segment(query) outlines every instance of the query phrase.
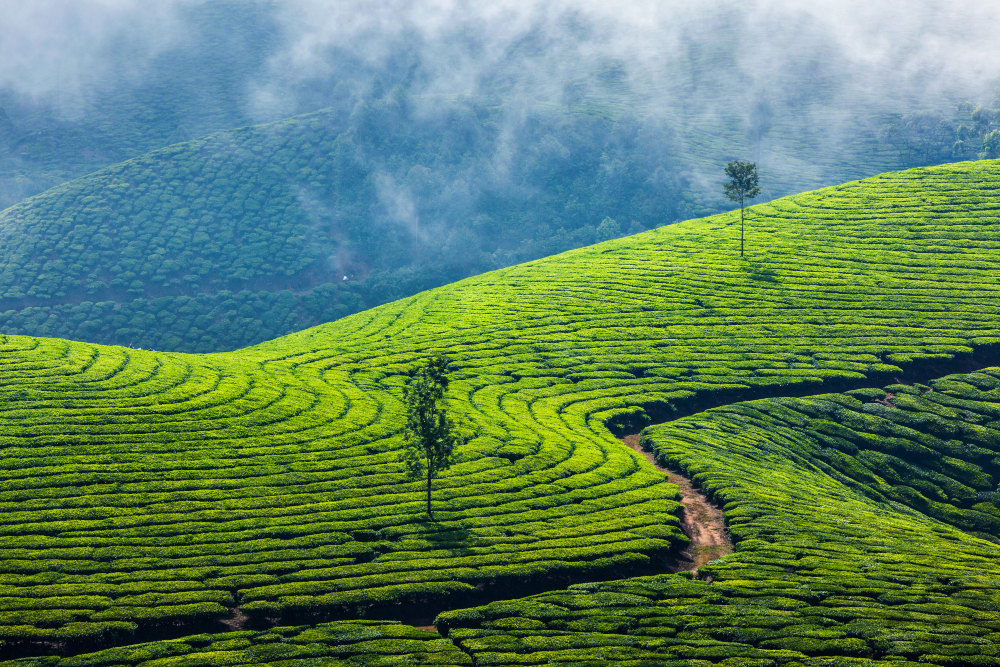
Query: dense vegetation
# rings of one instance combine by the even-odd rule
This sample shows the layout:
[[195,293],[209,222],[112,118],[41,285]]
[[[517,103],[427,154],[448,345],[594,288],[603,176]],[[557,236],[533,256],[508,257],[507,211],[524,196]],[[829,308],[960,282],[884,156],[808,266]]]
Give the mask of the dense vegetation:
[[[482,664],[545,664],[600,658],[629,666],[645,660],[767,660],[774,664],[829,664],[833,656],[869,658],[886,665],[919,658],[920,664],[961,665],[994,664],[1000,652],[998,540],[1000,509],[996,504],[1000,368],[946,377],[917,388],[901,385],[800,399],[782,398],[735,404],[647,429],[645,443],[666,463],[682,468],[724,507],[737,553],[701,568],[695,581],[674,575],[572,587],[568,590],[443,614],[437,624]],[[942,520],[971,532],[962,533]]]
[[53,657],[23,661],[0,662],[3,667],[32,665],[36,667],[130,667],[137,665],[168,667],[199,667],[242,664],[277,665],[284,667],[315,665],[320,658],[324,667],[389,667],[399,665],[472,665],[470,657],[438,634],[391,622],[358,620],[320,624],[315,626],[277,627],[265,632],[243,631],[188,636],[180,640],[162,641],[111,649],[65,658]]
[[[632,120],[537,114],[523,144],[513,147],[511,171],[503,178],[491,173],[489,148],[499,139],[503,109],[472,101],[457,103],[446,113],[418,123],[402,89],[370,101],[342,128],[333,112],[323,112],[270,125],[217,135],[164,149],[59,187],[0,213],[0,313],[0,329],[168,350],[213,351],[256,343],[461,277],[678,219],[678,187],[663,168],[663,136]],[[623,230],[618,222],[599,223],[610,216],[630,221]],[[543,186],[531,195],[524,188]]]
[[[234,606],[252,619],[315,619],[398,612],[408,602],[435,609],[457,608],[533,587],[550,589],[561,580],[611,578],[657,566],[685,541],[677,527],[676,488],[602,427],[610,419],[758,390],[795,393],[832,382],[861,386],[915,360],[968,354],[973,346],[997,343],[1000,162],[978,162],[891,174],[749,208],[748,261],[738,258],[738,213],[694,220],[478,276],[239,352],[196,356],[11,336],[2,344],[1,533],[2,638],[9,642],[123,643],[131,633],[227,618]],[[874,589],[879,571],[927,602],[895,601],[878,592],[878,605],[931,605],[926,614],[944,614],[938,594],[972,598],[972,577],[990,579],[997,546],[918,513],[915,508],[991,536],[988,489],[995,481],[987,429],[976,416],[991,376],[947,379],[935,392],[907,398],[895,387],[895,408],[851,397],[773,404],[769,417],[753,406],[706,413],[650,432],[657,450],[731,503],[730,522],[740,550],[702,571],[722,584],[667,579],[665,586],[700,586],[713,601],[695,609],[713,619],[715,604],[734,604],[742,576],[762,607],[754,572],[785,572],[794,590],[773,600],[782,617],[800,613],[816,620],[851,617],[841,591],[867,610],[870,602],[837,568],[871,562],[862,582]],[[440,352],[451,359],[450,406],[473,438],[461,462],[435,482],[437,524],[426,520],[419,483],[408,483],[400,461],[403,381],[418,362]],[[924,656],[951,651],[918,623],[955,623],[989,628],[955,606],[954,620],[917,618],[915,651]],[[818,544],[781,510],[813,512],[815,497],[830,517],[830,539]],[[830,651],[867,651],[867,638],[833,632]],[[473,611],[446,621],[482,636]],[[813,589],[831,602],[834,617],[811,611]],[[915,473],[908,453],[938,452]],[[776,496],[745,493],[763,478]],[[783,436],[804,423],[819,435]],[[841,418],[854,437],[822,423]],[[774,553],[802,549],[790,565]],[[870,434],[893,434],[883,447]],[[680,642],[710,640],[678,633]]]
[[[879,131],[879,141],[896,149],[904,160],[922,163],[931,163],[955,160],[1000,158],[1000,109],[965,102],[958,104],[954,114],[947,115],[931,111],[912,112],[888,118]],[[1000,91],[992,106],[1000,107]]]
[[[536,34],[526,36],[472,88],[472,95],[442,95],[432,84],[435,74],[412,43],[380,65],[343,49],[331,54],[324,76],[281,88],[281,105],[264,109],[250,102],[251,92],[283,78],[269,69],[272,57],[289,45],[270,4],[212,1],[181,7],[186,39],[157,54],[135,77],[132,62],[121,63],[89,97],[43,101],[0,89],[0,193],[2,207],[47,190],[0,215],[0,331],[172,351],[225,351],[259,342],[478,273],[723,209],[719,166],[735,156],[759,161],[768,198],[901,167],[992,156],[1000,143],[995,110],[966,106],[951,114],[952,97],[873,104],[843,77],[771,73],[752,89],[741,83],[739,43],[746,29],[737,15],[707,19],[713,30],[684,32],[689,52],[666,72],[637,70],[632,63],[607,58],[579,59],[574,40],[557,48]],[[566,85],[523,87],[541,51],[565,68]],[[299,112],[315,112],[271,125],[233,129]],[[852,118],[847,132],[837,105],[849,102]],[[821,59],[831,68],[837,54],[823,53]]]
[[493,147],[503,140],[505,108],[480,99],[461,100],[426,116],[399,86],[382,97],[368,97],[345,122],[333,110],[222,134],[162,149],[58,187],[0,213],[0,332],[55,336],[152,349],[208,352],[253,344],[473,274],[676,221],[701,209],[691,185],[677,175],[683,162],[666,125],[644,120],[537,111],[526,120],[519,141],[508,144],[510,164],[503,175],[495,174]]

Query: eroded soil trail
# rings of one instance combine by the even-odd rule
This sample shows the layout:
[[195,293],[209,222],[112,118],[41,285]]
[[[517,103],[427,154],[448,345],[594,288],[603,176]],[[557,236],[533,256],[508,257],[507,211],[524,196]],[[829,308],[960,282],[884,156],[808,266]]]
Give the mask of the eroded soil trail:
[[681,515],[681,526],[686,535],[691,539],[691,543],[682,554],[687,562],[681,560],[679,570],[697,571],[700,566],[733,552],[722,510],[712,504],[702,492],[694,487],[690,480],[673,470],[663,467],[657,463],[652,453],[643,450],[640,444],[640,434],[625,435],[620,439],[632,449],[641,454],[658,470],[668,475],[668,481],[678,487],[682,496],[683,511]]

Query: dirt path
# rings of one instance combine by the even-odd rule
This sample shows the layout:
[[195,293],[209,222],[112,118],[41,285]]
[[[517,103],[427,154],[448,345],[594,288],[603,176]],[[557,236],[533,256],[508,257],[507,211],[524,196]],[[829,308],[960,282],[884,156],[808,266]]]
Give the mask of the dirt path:
[[[677,472],[660,466],[651,453],[641,450],[639,434],[625,436],[620,439],[628,446],[643,455],[656,469],[668,475],[668,481],[678,486],[682,495],[681,502],[684,508],[680,518],[683,531],[691,540],[691,544],[681,554],[675,565],[677,571],[695,571],[704,564],[731,553],[733,549],[724,522],[723,513],[708,500],[703,493],[695,488],[688,479]],[[217,621],[229,631],[245,630],[250,627],[249,618],[238,608],[234,608],[230,616]],[[421,630],[437,632],[437,627],[427,622],[433,617],[426,616],[402,621]]]
[[682,495],[681,502],[684,508],[681,517],[681,526],[685,533],[691,540],[691,544],[683,554],[690,563],[690,568],[683,565],[679,568],[695,571],[704,564],[731,553],[733,549],[724,520],[723,512],[711,503],[702,492],[695,488],[689,480],[675,471],[660,466],[652,454],[643,450],[640,445],[640,435],[635,434],[624,436],[621,440],[628,446],[641,454],[660,471],[668,475],[668,482],[677,485]]

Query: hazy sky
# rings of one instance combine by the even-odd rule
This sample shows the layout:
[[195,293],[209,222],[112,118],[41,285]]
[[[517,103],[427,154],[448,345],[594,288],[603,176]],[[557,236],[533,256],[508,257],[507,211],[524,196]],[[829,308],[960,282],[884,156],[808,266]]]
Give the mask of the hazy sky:
[[[282,39],[269,55],[265,69],[247,86],[248,105],[282,96],[283,87],[335,73],[337,60],[350,53],[373,70],[409,59],[419,63],[419,86],[423,92],[474,92],[496,68],[515,62],[520,69],[506,73],[530,82],[549,81],[556,86],[585,66],[615,60],[633,81],[656,87],[677,71],[673,64],[685,57],[692,38],[706,39],[723,27],[739,34],[737,60],[721,64],[728,74],[764,78],[784,71],[807,77],[795,67],[818,57],[837,67],[839,75],[879,96],[896,93],[884,87],[890,82],[933,94],[960,84],[972,90],[994,81],[1000,73],[1000,3],[978,0],[865,2],[861,0],[759,0],[755,2],[708,2],[559,0],[481,3],[461,0],[281,0],[258,3],[258,12],[269,16]],[[31,0],[0,1],[0,86],[40,99],[55,93],[71,98],[86,97],[112,80],[141,78],[144,66],[164,50],[192,47],[186,11],[204,3],[193,0]]]
[[[464,94],[501,95],[509,104],[492,166],[499,175],[518,140],[528,102],[596,107],[662,119],[683,145],[686,175],[714,193],[719,163],[737,157],[754,159],[767,166],[777,187],[769,196],[817,187],[872,172],[844,169],[857,163],[849,145],[864,134],[870,142],[887,115],[929,109],[949,115],[958,101],[995,102],[1000,69],[1000,4],[983,0],[746,0],[620,0],[503,0],[488,3],[459,0],[117,0],[0,0],[0,103],[26,131],[44,130],[49,123],[95,119],[85,130],[94,137],[111,125],[128,130],[107,132],[108,161],[118,161],[153,148],[221,129],[332,107],[348,116],[358,97],[380,80],[384,91],[402,81],[419,97],[418,113],[437,113],[440,98]],[[0,178],[0,207],[58,183],[61,175],[21,177]],[[759,120],[775,129],[765,142],[744,141]],[[92,113],[116,107],[121,92],[134,92],[118,114]],[[139,145],[128,137],[157,137]],[[387,193],[395,187],[388,179],[379,187]]]

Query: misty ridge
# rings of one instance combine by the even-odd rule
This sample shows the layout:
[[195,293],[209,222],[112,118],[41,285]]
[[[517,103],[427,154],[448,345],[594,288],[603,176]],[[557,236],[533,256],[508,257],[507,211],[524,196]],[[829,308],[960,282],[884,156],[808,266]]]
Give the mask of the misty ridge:
[[251,344],[475,274],[729,208],[721,193],[722,165],[735,158],[759,163],[765,200],[905,167],[1000,155],[998,11],[987,3],[733,2],[688,3],[469,3],[159,2],[9,3],[0,30],[0,206],[9,207],[0,216],[0,332],[50,335],[171,350],[213,351]]

